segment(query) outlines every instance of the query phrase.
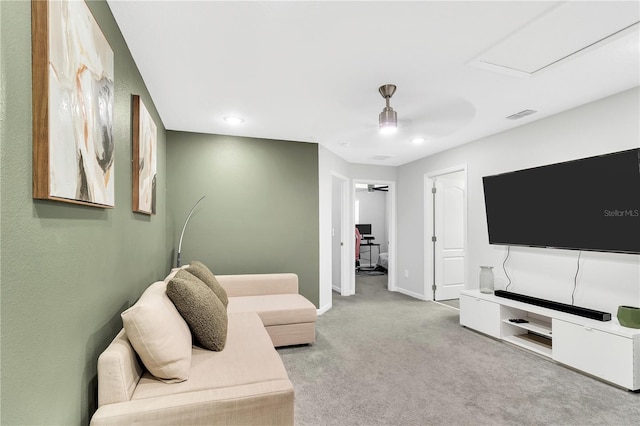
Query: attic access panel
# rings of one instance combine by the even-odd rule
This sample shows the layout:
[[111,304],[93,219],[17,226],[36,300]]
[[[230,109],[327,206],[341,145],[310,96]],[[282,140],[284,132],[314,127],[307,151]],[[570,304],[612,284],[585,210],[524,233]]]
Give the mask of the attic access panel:
[[640,7],[637,2],[565,2],[551,9],[486,51],[469,63],[473,66],[509,75],[529,77],[538,72],[571,59],[594,48],[599,48],[631,31],[637,31],[640,25]]

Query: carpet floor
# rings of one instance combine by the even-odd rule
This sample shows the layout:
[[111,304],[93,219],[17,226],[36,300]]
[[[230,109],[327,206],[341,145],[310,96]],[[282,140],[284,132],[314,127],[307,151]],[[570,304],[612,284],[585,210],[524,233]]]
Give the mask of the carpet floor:
[[435,303],[421,301],[386,290],[387,276],[357,277],[356,296],[343,297],[334,292],[332,309],[317,318],[317,344],[278,349],[295,389],[295,425],[593,425],[637,425],[640,418],[640,394],[626,391],[584,375],[529,352],[461,327],[457,310]]

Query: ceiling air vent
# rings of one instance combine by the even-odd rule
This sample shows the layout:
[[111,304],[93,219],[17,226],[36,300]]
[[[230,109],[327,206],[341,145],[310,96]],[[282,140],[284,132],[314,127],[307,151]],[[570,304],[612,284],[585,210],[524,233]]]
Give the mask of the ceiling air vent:
[[379,161],[383,161],[388,159],[392,157],[391,156],[385,155],[375,155],[371,157],[370,158],[370,159]]
[[506,117],[506,119],[512,120],[516,120],[533,114],[537,112],[536,110],[527,109]]

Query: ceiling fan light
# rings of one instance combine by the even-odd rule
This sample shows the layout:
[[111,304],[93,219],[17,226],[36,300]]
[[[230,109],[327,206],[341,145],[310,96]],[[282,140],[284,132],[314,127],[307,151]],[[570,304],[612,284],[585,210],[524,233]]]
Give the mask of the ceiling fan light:
[[397,132],[397,127],[389,125],[385,126],[380,127],[379,132],[382,134],[392,134]]
[[387,84],[382,86],[378,89],[380,94],[385,100],[386,106],[383,110],[379,115],[379,129],[380,133],[386,134],[393,133],[397,130],[397,114],[389,104],[390,99],[396,91],[396,86],[392,84]]
[[393,133],[397,130],[397,113],[390,107],[385,107],[379,115],[379,131],[384,134]]

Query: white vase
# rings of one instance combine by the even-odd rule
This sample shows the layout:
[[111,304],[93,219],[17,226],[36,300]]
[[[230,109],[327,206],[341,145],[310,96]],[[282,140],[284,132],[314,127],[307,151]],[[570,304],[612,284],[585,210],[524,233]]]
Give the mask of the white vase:
[[480,292],[489,294],[493,293],[494,289],[494,275],[492,271],[493,267],[487,266],[480,266],[481,270],[480,271],[479,279],[480,285]]

